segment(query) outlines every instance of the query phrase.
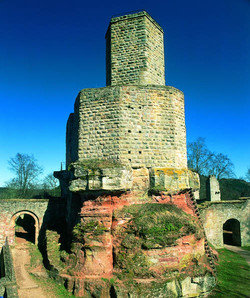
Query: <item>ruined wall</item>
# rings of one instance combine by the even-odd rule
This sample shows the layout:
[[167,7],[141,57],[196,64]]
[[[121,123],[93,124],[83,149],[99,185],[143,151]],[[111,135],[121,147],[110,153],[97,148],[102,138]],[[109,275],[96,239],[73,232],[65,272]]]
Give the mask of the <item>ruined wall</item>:
[[15,235],[15,221],[19,215],[23,214],[27,214],[33,217],[35,224],[35,240],[39,242],[38,235],[40,238],[40,231],[42,227],[49,226],[55,226],[62,223],[66,212],[65,207],[66,205],[64,200],[60,198],[54,198],[50,200],[46,199],[2,199],[0,206],[0,249],[4,244],[7,236],[10,245],[14,245]]
[[6,242],[4,246],[2,248],[0,256],[1,269],[0,280],[0,297],[5,297],[18,298],[17,286],[14,269],[13,260],[10,248],[8,244],[8,242]]
[[5,242],[7,236],[11,246],[14,242],[14,237],[15,231],[14,226],[15,222],[12,220],[16,214],[23,211],[27,211],[33,214],[35,219],[37,217],[39,228],[40,228],[42,224],[44,215],[48,205],[48,200],[39,200],[25,199],[21,200],[15,199],[11,199],[7,200],[1,200],[0,211],[0,232],[1,230],[0,237],[0,248]]
[[219,248],[223,247],[223,225],[227,220],[232,219],[236,219],[240,222],[241,242],[241,246],[250,245],[250,199],[246,200],[230,201],[225,201],[205,203],[203,206],[200,206],[200,214],[203,222],[206,235],[208,239],[215,247]]
[[74,117],[74,123],[67,126],[72,137],[67,139],[67,164],[73,161],[87,159],[97,159],[108,158],[118,160],[125,164],[129,163],[133,167],[150,167],[187,168],[186,147],[186,134],[184,108],[184,98],[183,93],[174,87],[158,86],[136,86],[110,87],[94,89],[85,89],[81,91],[76,99]]
[[163,46],[163,31],[159,24],[155,21],[144,11],[143,12],[112,18],[106,36],[106,79],[107,85],[145,85],[150,84],[165,85],[164,51]]
[[208,181],[207,182],[208,192],[208,196],[210,201],[220,201],[221,199],[220,189],[219,182],[215,176],[210,176]]

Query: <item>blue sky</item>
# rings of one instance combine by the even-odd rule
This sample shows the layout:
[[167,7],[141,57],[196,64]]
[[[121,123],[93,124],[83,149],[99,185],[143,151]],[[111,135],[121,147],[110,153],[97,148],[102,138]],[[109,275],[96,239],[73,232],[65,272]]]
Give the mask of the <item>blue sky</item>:
[[0,187],[13,176],[8,169],[8,160],[18,153],[33,154],[44,169],[44,175],[59,169],[61,162],[65,162],[65,139],[66,123],[69,113],[73,112],[74,99],[82,88],[101,87],[105,86],[105,35],[111,16],[137,10],[146,10],[163,28],[165,36],[166,85],[171,85],[183,91],[185,95],[187,142],[195,141],[199,136],[204,137],[210,150],[228,155],[234,164],[237,177],[244,176],[250,164],[250,35],[250,0],[222,0],[198,1],[194,0],[164,1],[135,1],[128,0],[123,2],[107,0],[103,1],[11,0],[0,0],[0,98],[1,102],[0,133]]

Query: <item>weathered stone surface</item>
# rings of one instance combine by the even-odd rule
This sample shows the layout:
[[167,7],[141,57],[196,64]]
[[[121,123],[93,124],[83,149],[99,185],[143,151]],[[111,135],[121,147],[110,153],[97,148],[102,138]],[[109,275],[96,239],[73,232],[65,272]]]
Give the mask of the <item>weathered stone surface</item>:
[[182,92],[173,87],[150,85],[146,86],[117,86],[94,89],[85,89],[81,91],[76,99],[74,111],[74,116],[70,115],[70,120],[67,129],[67,165],[77,160],[94,159],[113,159],[136,168],[143,167],[155,167],[183,169],[187,169],[186,144],[186,134],[184,110],[184,97]]
[[133,178],[132,185],[132,190],[144,190],[144,191],[149,189],[150,187],[150,181],[149,170],[146,168],[141,168],[137,169],[133,169],[132,172],[132,180]]
[[0,257],[0,296],[5,297],[9,297],[18,298],[17,287],[16,279],[14,269],[13,260],[10,248],[7,242],[6,242],[4,246],[2,247]]
[[156,188],[163,189],[161,190],[171,191],[175,192],[184,189],[191,188],[195,189],[199,189],[200,184],[199,183],[199,176],[198,174],[186,169],[163,168],[152,168],[150,172],[150,181],[151,187]]
[[23,214],[27,214],[31,215],[35,219],[35,223],[37,223],[36,230],[37,228],[37,233],[36,237],[38,237],[38,231],[40,230],[43,220],[43,218],[47,208],[49,200],[21,199],[23,200],[15,199],[8,199],[4,200],[1,200],[0,209],[1,218],[0,223],[0,232],[1,230],[0,239],[0,250],[5,241],[6,237],[8,237],[8,240],[11,246],[14,244],[15,232],[15,221],[19,215]]
[[[61,274],[61,278],[65,278],[76,296],[93,297],[177,297],[190,293],[194,296],[204,292],[200,285],[206,273],[210,275],[214,273],[208,261],[208,252],[204,249],[205,237],[198,216],[197,206],[191,193],[187,188],[199,189],[199,176],[187,170],[186,135],[183,93],[174,87],[165,86],[164,69],[163,30],[145,11],[112,19],[106,36],[107,44],[107,88],[83,89],[78,95],[75,102],[74,113],[70,115],[67,125],[66,150],[68,171],[74,175],[68,181],[70,185],[68,195],[66,217],[72,232],[73,242],[70,255],[66,259],[68,273],[71,277]],[[111,161],[123,165],[119,167],[100,166]],[[89,167],[81,166],[89,160]],[[91,161],[98,164],[97,168],[91,165]],[[192,278],[202,276],[194,282]],[[101,283],[104,278],[106,283]]]
[[155,189],[164,190],[170,192],[175,192],[184,189],[190,188],[191,184],[194,190],[199,188],[199,178],[198,174],[186,169],[181,170],[169,168],[153,168],[150,170],[145,167],[136,169],[132,169],[127,166],[108,168],[102,168],[90,169],[86,168],[79,162],[71,165],[73,172],[72,178],[69,189],[72,192],[82,192],[88,190],[128,190],[130,189],[139,191],[142,190],[146,191],[152,188]]
[[80,162],[77,162],[70,165],[73,172],[73,178],[70,182],[69,190],[72,192],[81,192],[87,190],[127,190],[132,188],[132,169],[121,165],[120,166],[106,167],[99,166],[95,168],[89,168],[85,165]]
[[209,197],[210,201],[220,201],[221,199],[220,189],[219,182],[215,176],[210,176],[209,179],[208,183],[208,187]]
[[146,12],[142,10],[142,12],[112,18],[106,35],[106,79],[107,85],[146,85],[150,84],[161,85],[165,85],[164,49],[163,40],[163,31],[159,24]]
[[241,245],[244,246],[250,245],[250,199],[241,199],[243,200],[231,201],[207,202],[199,206],[200,213],[201,217],[208,240],[217,248],[222,248],[224,244],[223,241],[223,225],[227,220],[234,219],[238,219],[240,226],[240,235]]
[[[192,294],[203,293],[203,289],[198,285],[204,278],[205,272],[212,272],[204,248],[204,236],[188,192],[169,196],[163,194],[151,197],[144,197],[143,202],[138,198],[139,193],[127,192],[117,196],[107,195],[99,195],[94,199],[88,200],[84,199],[80,212],[80,222],[73,230],[74,237],[71,252],[66,259],[66,271],[62,269],[61,278],[66,278],[69,290],[73,281],[75,296],[88,297],[89,293],[93,294],[97,291],[101,293],[114,293],[118,297],[126,297],[130,295],[139,297],[163,297],[168,293],[168,297],[177,297],[190,290]],[[133,232],[133,213],[136,218],[143,215],[147,217],[140,219],[144,227],[152,222],[152,227],[157,234],[160,227],[153,225],[153,220],[159,217],[158,222],[169,215],[168,225],[173,222],[169,227],[175,231],[173,236],[170,232],[169,240],[160,234],[161,241],[143,238],[139,232]],[[175,279],[175,271],[194,276],[202,276],[198,279],[183,281],[183,284]],[[146,169],[135,173],[136,177],[142,177],[147,173]],[[181,223],[185,225],[182,230],[177,232],[176,227]],[[153,215],[153,206],[157,206],[157,213]],[[101,283],[101,278],[107,279],[105,284]],[[132,283],[134,287],[128,287],[127,282]],[[145,210],[137,213],[137,208]],[[90,289],[86,290],[87,284],[91,285]],[[111,285],[108,280],[113,280]],[[168,208],[173,212],[167,212]],[[64,274],[70,274],[70,278]],[[182,213],[180,209],[187,213]],[[168,245],[164,244],[166,240]]]

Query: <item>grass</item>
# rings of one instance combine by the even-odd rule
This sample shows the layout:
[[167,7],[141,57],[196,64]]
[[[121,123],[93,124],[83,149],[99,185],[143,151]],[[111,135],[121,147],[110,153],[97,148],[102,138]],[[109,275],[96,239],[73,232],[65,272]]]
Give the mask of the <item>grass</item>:
[[219,255],[219,264],[217,268],[218,274],[218,283],[216,287],[213,291],[208,297],[223,297],[227,298],[242,297],[249,297],[250,293],[250,267],[247,263],[244,258],[237,254],[226,249],[218,249]]
[[[54,298],[65,297],[76,297],[70,293],[66,290],[64,286],[58,283],[53,279],[51,278],[47,278],[37,277],[32,274],[31,275],[32,277],[40,288],[42,289],[44,293],[46,293],[48,297]],[[31,243],[28,243],[29,247],[30,259],[30,269],[33,269],[40,266],[43,266],[42,257],[42,256],[37,246]]]
[[36,282],[48,296],[47,297],[55,298],[68,297],[75,297],[75,296],[71,294],[65,289],[63,285],[58,284],[57,282],[50,278],[45,279],[34,277],[33,277]]
[[250,251],[250,246],[245,246],[241,247],[241,248],[245,250]]
[[[140,238],[142,247],[145,249],[150,249],[158,247],[165,247],[170,245],[174,245],[177,239],[186,235],[195,234],[199,240],[201,236],[200,229],[192,217],[183,212],[183,211],[174,205],[170,204],[152,204],[149,203],[145,204],[137,204],[125,207],[119,212],[124,216],[133,217],[130,221],[126,232]],[[124,240],[134,240],[131,236],[130,238]],[[125,244],[124,246],[128,248]]]
[[29,250],[30,258],[30,267],[33,268],[40,266],[43,266],[43,258],[41,253],[36,245],[30,242],[27,242]]
[[[156,249],[161,249],[165,247],[177,245],[176,240],[187,235],[194,235],[198,241],[203,235],[200,227],[195,220],[195,218],[187,214],[176,206],[172,204],[163,204],[147,203],[145,204],[134,204],[115,211],[114,217],[119,219],[123,218],[127,220],[127,224],[119,226],[113,230],[113,236],[120,241],[120,244],[114,252],[114,265],[118,279],[129,278],[148,278],[159,275],[169,276],[169,271],[167,266],[161,266],[160,272],[149,269],[154,265],[151,260],[147,255],[147,250]],[[192,266],[199,269],[197,257],[193,256],[185,265],[185,273]]]

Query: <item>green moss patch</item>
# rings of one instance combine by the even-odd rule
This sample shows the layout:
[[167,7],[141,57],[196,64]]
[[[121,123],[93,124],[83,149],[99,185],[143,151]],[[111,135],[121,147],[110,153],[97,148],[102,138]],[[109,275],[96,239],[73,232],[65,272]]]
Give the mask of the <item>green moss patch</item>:
[[125,248],[131,248],[139,245],[144,249],[161,248],[172,245],[175,245],[175,241],[180,237],[191,234],[195,234],[198,240],[201,238],[201,230],[194,218],[192,216],[188,215],[176,206],[171,204],[161,204],[147,203],[149,204],[132,205],[124,208],[116,214],[119,217],[127,217],[131,218],[126,229],[122,243]]
[[151,264],[145,253],[146,250],[155,249],[161,249],[168,246],[172,246],[176,245],[176,240],[186,235],[195,234],[197,239],[202,238],[202,231],[195,219],[195,218],[187,214],[173,204],[161,204],[148,203],[144,204],[138,204],[124,207],[122,210],[116,211],[114,217],[121,218],[128,220],[127,224],[116,228],[113,232],[115,238],[120,240],[120,246],[116,248],[114,255],[114,264],[119,278],[128,277],[132,278],[137,277],[142,278],[154,276],[154,272],[149,271]]
[[97,221],[91,221],[87,222],[83,222],[76,225],[73,230],[73,235],[76,241],[82,242],[85,237],[92,237],[99,236],[103,234],[107,231],[107,228],[102,224]]

